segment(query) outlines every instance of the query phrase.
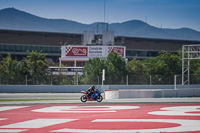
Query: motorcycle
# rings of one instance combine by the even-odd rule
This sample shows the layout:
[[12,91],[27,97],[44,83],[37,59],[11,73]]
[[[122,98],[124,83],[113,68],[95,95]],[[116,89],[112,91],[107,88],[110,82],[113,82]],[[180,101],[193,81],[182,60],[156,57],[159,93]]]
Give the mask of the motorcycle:
[[80,100],[83,102],[90,101],[94,101],[101,102],[103,99],[102,95],[101,97],[101,93],[98,89],[93,93],[92,94],[90,98],[87,97],[87,92],[83,91],[80,92],[84,94],[85,95],[81,96]]

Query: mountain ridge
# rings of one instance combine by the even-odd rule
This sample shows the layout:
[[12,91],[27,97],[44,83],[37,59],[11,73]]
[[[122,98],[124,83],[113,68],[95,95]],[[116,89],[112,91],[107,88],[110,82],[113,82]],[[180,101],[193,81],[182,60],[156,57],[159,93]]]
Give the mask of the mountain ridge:
[[[84,29],[85,30],[94,30],[97,23],[101,23],[102,22],[97,22],[90,24],[85,24],[78,22],[70,20],[64,19],[50,19],[37,16],[14,8],[6,8],[1,10],[0,11],[0,29],[17,30],[37,31],[52,32],[73,33],[79,34],[83,34]],[[158,28],[150,25],[140,20],[130,20],[120,23],[112,23],[108,24],[109,26],[109,30],[113,30],[115,33],[115,35],[122,36],[136,37],[151,38],[169,39],[188,40],[200,40],[200,32],[186,27],[177,29],[162,28]]]

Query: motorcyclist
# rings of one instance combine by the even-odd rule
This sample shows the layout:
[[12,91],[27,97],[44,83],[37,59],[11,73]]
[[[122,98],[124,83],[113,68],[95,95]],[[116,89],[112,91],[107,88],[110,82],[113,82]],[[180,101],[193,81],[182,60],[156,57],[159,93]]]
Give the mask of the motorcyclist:
[[95,88],[94,84],[93,86],[86,90],[87,94],[87,98],[90,98],[95,89]]

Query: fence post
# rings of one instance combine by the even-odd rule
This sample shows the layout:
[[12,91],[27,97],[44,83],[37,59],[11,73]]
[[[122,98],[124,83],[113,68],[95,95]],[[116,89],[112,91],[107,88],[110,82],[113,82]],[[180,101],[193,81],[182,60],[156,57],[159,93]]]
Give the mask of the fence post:
[[51,78],[50,76],[51,81],[51,85],[52,85],[52,81],[53,83],[52,79],[53,81],[52,74],[51,72]]
[[102,85],[104,85],[105,77],[105,69],[103,69],[102,72]]
[[77,74],[77,86],[78,84],[78,72]]
[[99,76],[97,76],[98,80],[98,86],[99,84]]
[[25,75],[26,81],[25,80],[27,86],[27,75]]
[[128,74],[126,77],[126,85],[128,85]]
[[176,91],[176,79],[177,75],[174,75],[174,88]]
[[150,74],[150,85],[152,85],[152,76]]

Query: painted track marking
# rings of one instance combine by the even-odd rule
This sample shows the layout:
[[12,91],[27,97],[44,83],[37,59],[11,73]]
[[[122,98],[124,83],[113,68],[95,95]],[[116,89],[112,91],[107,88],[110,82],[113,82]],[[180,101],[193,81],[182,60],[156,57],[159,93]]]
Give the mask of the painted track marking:
[[18,132],[22,133],[59,132],[109,132],[107,133],[114,132],[118,133],[131,132],[129,133],[136,132],[152,132],[156,133],[165,132],[169,132],[200,133],[200,106],[197,104],[141,104],[107,105],[95,105],[73,104],[62,104],[60,105],[45,105],[11,106],[0,106],[2,110],[0,114],[0,132]]
[[4,111],[16,109],[25,108],[30,106],[2,106],[1,108],[0,106],[0,111]]
[[79,106],[51,106],[53,107],[49,107],[33,110],[31,111],[35,112],[39,112],[54,113],[104,113],[113,112],[117,112],[117,110],[135,109],[141,108],[138,106],[91,106],[93,107],[89,106],[84,106],[84,108],[83,108]]
[[[177,106],[175,107],[165,107],[160,109],[163,111],[158,111],[150,112],[147,114],[158,115],[168,115],[183,116],[200,116],[200,112],[199,114],[200,108],[199,110],[200,106]],[[193,112],[194,113],[189,113],[189,112]]]
[[49,126],[58,124],[72,121],[76,120],[78,119],[35,119],[33,120],[32,120],[21,122],[8,125],[2,126],[0,126],[0,128],[41,128]]

